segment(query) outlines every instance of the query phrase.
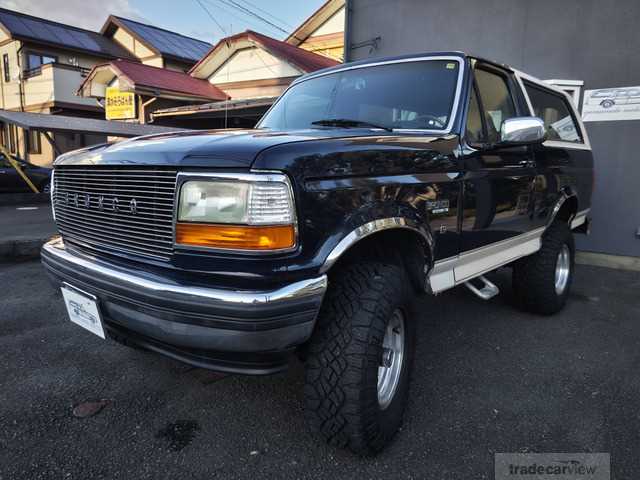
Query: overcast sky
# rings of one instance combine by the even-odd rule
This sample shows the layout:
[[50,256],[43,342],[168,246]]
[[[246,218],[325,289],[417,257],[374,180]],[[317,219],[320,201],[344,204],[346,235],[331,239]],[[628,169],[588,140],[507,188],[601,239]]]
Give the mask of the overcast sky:
[[[234,3],[250,10],[289,32],[296,27],[325,2],[323,0],[143,0],[0,0],[0,6],[41,17],[98,31],[109,14],[114,14],[135,19],[184,34],[205,40],[213,43],[224,36],[221,27],[228,33],[252,29],[280,39],[286,37],[285,33],[229,5]],[[216,19],[220,26],[210,17],[206,10]]]

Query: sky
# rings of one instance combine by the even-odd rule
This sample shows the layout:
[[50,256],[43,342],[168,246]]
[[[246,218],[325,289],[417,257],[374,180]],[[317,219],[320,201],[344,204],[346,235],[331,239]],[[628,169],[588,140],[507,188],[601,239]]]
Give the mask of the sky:
[[[0,6],[32,15],[93,30],[99,30],[109,14],[124,16],[213,43],[226,35],[250,29],[281,39],[286,37],[285,31],[290,32],[322,5],[325,0],[131,0],[0,0]],[[234,3],[251,11],[279,26],[280,30],[234,7]]]

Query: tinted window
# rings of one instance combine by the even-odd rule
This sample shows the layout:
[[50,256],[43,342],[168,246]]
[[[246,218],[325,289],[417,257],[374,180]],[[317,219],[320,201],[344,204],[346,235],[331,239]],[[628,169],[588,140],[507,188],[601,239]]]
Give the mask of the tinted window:
[[475,72],[475,77],[483,108],[484,115],[487,127],[488,141],[492,143],[499,141],[502,122],[508,118],[512,118],[516,116],[515,106],[508,87],[505,77],[485,70],[477,69]]
[[544,122],[547,133],[548,140],[564,141],[582,143],[582,138],[568,104],[568,101],[559,94],[552,93],[525,82],[525,87],[534,111],[534,115],[542,119]]
[[449,122],[458,80],[459,62],[449,60],[432,60],[367,67],[349,70],[310,79],[292,86],[279,100],[261,121],[260,127],[282,130],[312,128],[315,121],[334,119],[346,119],[372,123],[392,128],[444,130]]
[[467,142],[471,144],[482,143],[484,140],[483,128],[482,123],[481,114],[476,91],[472,89],[470,97],[467,119],[466,134]]

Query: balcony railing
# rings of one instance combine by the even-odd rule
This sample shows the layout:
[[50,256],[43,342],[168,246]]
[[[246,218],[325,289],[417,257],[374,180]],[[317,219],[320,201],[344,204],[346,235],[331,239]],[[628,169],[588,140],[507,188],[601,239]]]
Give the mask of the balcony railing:
[[76,95],[76,91],[88,73],[90,69],[59,63],[50,63],[35,68],[23,71],[21,90],[15,98],[22,99],[21,103],[16,101],[16,106],[12,105],[8,108],[36,105],[44,106],[56,103],[93,108],[97,108],[94,99],[80,97]]
[[31,69],[27,69],[23,71],[23,79],[27,79],[38,76],[42,74],[42,68],[51,65],[52,67],[61,68],[78,71],[82,77],[86,77],[91,70],[92,69],[68,64],[59,63],[55,63],[45,64],[46,65],[36,67]]

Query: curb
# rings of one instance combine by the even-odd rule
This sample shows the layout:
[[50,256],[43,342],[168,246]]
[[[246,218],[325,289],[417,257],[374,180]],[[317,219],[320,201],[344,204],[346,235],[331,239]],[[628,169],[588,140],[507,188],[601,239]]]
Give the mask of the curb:
[[640,271],[640,257],[636,257],[615,255],[584,251],[578,251],[576,254],[576,263],[586,265],[602,267],[616,269],[634,271]]
[[43,244],[51,238],[51,234],[45,237],[34,239],[18,239],[14,240],[0,241],[0,259],[4,260],[23,259],[36,259],[40,257],[40,251]]

